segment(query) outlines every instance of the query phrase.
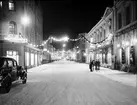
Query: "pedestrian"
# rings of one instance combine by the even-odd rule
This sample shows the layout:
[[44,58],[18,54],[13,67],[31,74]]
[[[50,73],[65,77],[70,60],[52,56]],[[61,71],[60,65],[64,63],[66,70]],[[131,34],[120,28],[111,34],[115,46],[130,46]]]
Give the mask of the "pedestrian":
[[97,63],[97,69],[100,70],[100,62],[98,58]]
[[94,71],[95,61],[95,60],[93,60],[92,63],[93,64],[92,68]]
[[97,70],[97,59],[95,62],[95,70]]
[[93,67],[92,61],[90,61],[89,66],[90,71],[92,71],[92,65]]

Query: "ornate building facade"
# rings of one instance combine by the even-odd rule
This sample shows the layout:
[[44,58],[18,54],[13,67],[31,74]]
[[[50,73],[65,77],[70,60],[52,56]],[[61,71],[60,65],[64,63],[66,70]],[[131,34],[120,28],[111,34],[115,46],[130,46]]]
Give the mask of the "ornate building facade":
[[11,57],[17,60],[18,63],[25,66],[30,67],[36,66],[41,64],[42,56],[42,50],[41,50],[37,47],[42,44],[43,38],[43,28],[42,23],[43,25],[42,13],[39,1],[25,0],[0,0],[0,56],[6,56]]
[[127,65],[131,67],[136,67],[137,57],[137,1],[128,0],[126,1],[122,0],[114,1],[114,29],[115,33],[114,42],[114,46],[115,64],[115,68],[118,69],[122,69],[123,65]]
[[112,42],[113,34],[113,15],[112,8],[107,7],[105,11],[103,16],[99,22],[87,33],[86,38],[87,39],[91,42],[89,43],[88,41],[86,45],[87,60],[86,60],[88,64],[91,60],[95,60],[99,59],[101,63],[102,67],[103,66],[111,67],[112,66],[113,56],[113,40]]

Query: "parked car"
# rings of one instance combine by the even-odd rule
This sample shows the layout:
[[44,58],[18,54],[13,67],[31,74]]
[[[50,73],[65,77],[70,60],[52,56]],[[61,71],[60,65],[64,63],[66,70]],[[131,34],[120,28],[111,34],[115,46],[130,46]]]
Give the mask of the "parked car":
[[8,57],[0,57],[0,89],[5,89],[3,90],[7,93],[10,91],[12,83],[17,81],[21,81],[24,85],[26,83],[27,79],[27,69],[26,69],[22,66],[18,65],[17,61],[15,59]]

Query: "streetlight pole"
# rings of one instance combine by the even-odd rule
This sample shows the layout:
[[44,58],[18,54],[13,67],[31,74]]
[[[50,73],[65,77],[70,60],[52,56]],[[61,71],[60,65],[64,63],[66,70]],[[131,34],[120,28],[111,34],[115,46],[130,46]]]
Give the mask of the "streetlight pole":
[[[30,19],[26,12],[26,1],[23,1],[24,7],[24,11],[23,9],[24,12],[22,17],[21,18],[21,23],[23,26],[23,36],[27,37],[26,36],[26,25],[27,27],[29,23],[30,25]],[[25,56],[26,46],[24,44],[24,55],[23,53],[24,57],[23,60],[24,58],[24,68],[26,66],[25,63],[25,59],[26,61]],[[29,62],[28,60],[27,62]],[[26,43],[26,42],[25,41],[25,43]]]

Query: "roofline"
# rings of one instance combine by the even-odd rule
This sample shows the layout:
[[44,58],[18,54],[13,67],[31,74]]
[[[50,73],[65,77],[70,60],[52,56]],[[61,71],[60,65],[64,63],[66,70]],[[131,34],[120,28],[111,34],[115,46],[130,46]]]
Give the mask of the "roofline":
[[[104,19],[105,18],[103,17],[101,17],[101,19],[91,30],[87,33],[88,35],[100,24]],[[113,7],[109,8],[111,7],[106,7],[111,9],[111,11],[107,16],[107,17],[104,17],[106,18],[108,18],[113,11]],[[104,16],[104,14],[102,15]]]

